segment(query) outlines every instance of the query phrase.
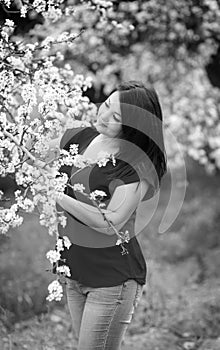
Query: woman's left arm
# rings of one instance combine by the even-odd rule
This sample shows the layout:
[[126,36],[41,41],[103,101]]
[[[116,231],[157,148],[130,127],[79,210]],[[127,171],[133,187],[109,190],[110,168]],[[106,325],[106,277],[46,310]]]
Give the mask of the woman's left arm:
[[[106,209],[101,209],[107,218],[119,231],[123,227],[126,222],[137,207],[139,203],[146,193],[148,186],[146,181],[142,180],[141,182],[136,182],[119,186],[115,190],[111,199]],[[57,199],[57,203],[65,210],[74,216],[78,219],[95,230],[103,233],[109,235],[113,235],[114,231],[110,228],[103,216],[97,208],[93,206],[79,201],[67,195],[63,195],[62,198]]]

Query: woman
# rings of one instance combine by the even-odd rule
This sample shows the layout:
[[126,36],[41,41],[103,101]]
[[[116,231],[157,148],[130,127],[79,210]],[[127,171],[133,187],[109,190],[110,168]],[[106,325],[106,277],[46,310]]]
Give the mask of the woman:
[[[65,228],[59,227],[60,236],[67,235],[72,243],[71,249],[62,251],[62,258],[71,271],[71,277],[67,279],[67,299],[73,325],[78,342],[78,350],[104,349],[119,350],[124,335],[143,291],[143,286],[146,282],[146,264],[135,234],[135,216],[137,207],[141,200],[150,198],[159,189],[160,181],[166,170],[166,165],[162,126],[162,113],[156,92],[152,89],[148,89],[140,82],[131,81],[119,85],[116,89],[99,108],[96,124],[92,127],[84,127],[66,130],[61,140],[59,148],[69,150],[70,144],[79,144],[79,153],[92,160],[96,161],[98,152],[103,151],[115,155],[116,165],[109,161],[103,168],[96,165],[79,169],[65,165],[59,170],[68,174],[69,180],[69,185],[64,195],[57,200],[58,211],[64,210],[67,220]],[[74,192],[71,186],[78,183],[84,184],[86,194],[96,190],[103,190],[107,195],[102,199],[105,206],[102,210],[118,231],[129,231],[130,241],[125,244],[128,254],[122,255],[120,246],[116,244],[117,236],[96,207],[92,203],[90,199],[79,192]]]

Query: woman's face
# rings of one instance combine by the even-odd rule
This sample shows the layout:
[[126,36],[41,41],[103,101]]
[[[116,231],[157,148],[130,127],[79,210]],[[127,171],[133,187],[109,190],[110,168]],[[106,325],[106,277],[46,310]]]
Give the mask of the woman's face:
[[119,93],[120,92],[116,91],[110,95],[101,105],[99,108],[98,112],[97,121],[95,125],[96,128],[98,132],[105,135],[109,137],[117,137],[121,131],[122,129],[122,121],[120,105],[119,97]]

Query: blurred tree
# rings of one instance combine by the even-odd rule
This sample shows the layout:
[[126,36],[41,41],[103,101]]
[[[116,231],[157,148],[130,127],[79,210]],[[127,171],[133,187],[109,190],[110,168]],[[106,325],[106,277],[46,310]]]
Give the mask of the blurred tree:
[[[36,16],[36,11],[29,11],[25,20],[29,24],[24,28],[18,23],[16,35],[21,36],[22,30],[28,30],[29,34],[22,39],[31,42],[42,42],[47,36],[55,38],[63,32],[77,33],[84,31],[79,40],[75,41],[71,48],[60,44],[59,51],[64,57],[64,62],[69,64],[73,70],[83,74],[91,74],[94,79],[94,86],[84,93],[95,103],[102,102],[120,80],[139,79],[147,83],[154,84],[157,89],[162,100],[166,123],[182,146],[182,150],[201,163],[205,165],[209,173],[220,169],[220,145],[218,139],[219,131],[219,91],[214,88],[220,86],[219,62],[220,48],[220,28],[218,24],[220,17],[220,4],[215,0],[193,0],[180,2],[172,0],[167,3],[165,0],[131,1],[113,1],[113,7],[102,8],[102,2],[73,0],[67,0],[62,3],[64,8],[74,5],[74,16],[62,17],[52,25],[43,20],[41,15]],[[172,144],[167,146],[174,159],[174,164],[178,163],[176,148]],[[108,21],[98,21],[99,12],[104,13]],[[91,3],[90,11],[85,10],[85,4]],[[5,16],[12,15],[13,11],[6,10]],[[51,51],[53,55],[57,50],[56,45]],[[94,3],[98,3],[98,12],[97,7],[93,8]],[[35,25],[37,21],[41,23]]]
[[[113,0],[113,8],[107,9],[107,17],[114,22],[117,21],[125,26],[120,29],[120,25],[115,27],[110,24],[104,26],[97,21],[97,12],[92,11],[89,15],[87,11],[82,12],[84,4],[79,0],[65,0],[63,6],[70,6],[74,4],[75,10],[74,22],[71,17],[66,22],[66,18],[60,21],[59,27],[63,27],[67,30],[76,30],[89,29],[89,32],[85,32],[84,37],[85,44],[74,53],[66,52],[67,59],[74,59],[81,63],[85,64],[89,70],[95,72],[107,64],[111,64],[117,54],[121,56],[126,57],[128,53],[132,52],[132,45],[136,43],[142,43],[144,50],[147,43],[149,49],[158,57],[174,57],[179,61],[186,61],[194,57],[199,56],[204,59],[204,64],[211,82],[215,86],[220,86],[219,46],[220,38],[220,29],[219,25],[220,15],[220,3],[216,0],[193,0],[180,2],[176,0],[172,0],[168,2],[164,0],[131,1],[123,1]],[[14,20],[17,25],[17,33],[23,33],[29,31],[35,24],[44,22],[43,17],[33,10],[28,12],[27,18],[20,18],[18,10],[18,5],[19,1],[14,1],[9,9],[2,5],[1,15],[1,19],[9,18]],[[48,32],[54,31],[52,28],[45,31],[44,25],[41,29],[37,28],[35,34],[39,40],[45,38]],[[120,79],[120,66],[117,73]],[[132,31],[129,30],[129,26],[134,26]]]
[[[114,89],[116,84],[122,80],[138,79],[154,85],[158,90],[163,106],[166,123],[182,146],[182,150],[201,163],[211,172],[218,170],[220,166],[220,145],[218,139],[219,131],[219,90],[214,88],[220,86],[220,68],[218,60],[220,50],[219,46],[220,34],[219,20],[220,16],[220,5],[216,0],[208,1],[204,0],[200,1],[195,0],[179,2],[175,0],[168,1],[162,0],[150,0],[146,1],[113,1],[113,7],[106,10],[108,23],[97,21],[97,11],[84,11],[84,4],[80,1],[74,1],[76,8],[74,22],[72,17],[61,19],[52,26],[48,26],[46,22],[42,25],[37,25],[29,33],[33,41],[42,41],[47,36],[55,37],[64,31],[77,32],[84,30],[80,40],[75,41],[71,48],[60,45],[59,50],[65,56],[65,61],[76,71],[94,76],[94,86],[85,93],[94,102],[102,102],[106,96]],[[172,144],[167,146],[174,157],[175,165],[177,161],[177,153]],[[74,2],[70,0],[65,3],[69,5]]]

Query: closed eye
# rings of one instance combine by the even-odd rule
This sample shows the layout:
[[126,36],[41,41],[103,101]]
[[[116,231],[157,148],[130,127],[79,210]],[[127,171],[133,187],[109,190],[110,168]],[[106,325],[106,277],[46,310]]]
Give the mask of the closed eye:
[[118,118],[117,118],[115,114],[113,114],[113,115],[114,119],[118,122],[122,121]]
[[[121,120],[121,116],[119,115],[118,114],[119,118],[116,117],[116,114],[113,114],[113,118],[118,122],[122,121]],[[110,105],[105,101],[104,103],[107,108],[110,108]]]

